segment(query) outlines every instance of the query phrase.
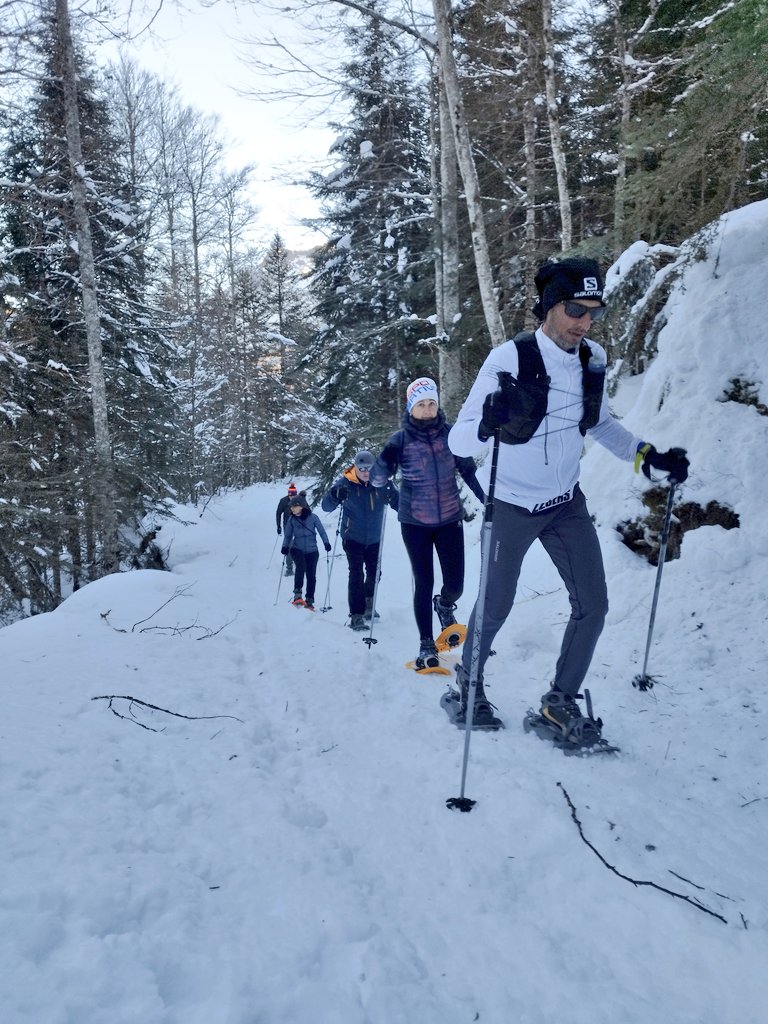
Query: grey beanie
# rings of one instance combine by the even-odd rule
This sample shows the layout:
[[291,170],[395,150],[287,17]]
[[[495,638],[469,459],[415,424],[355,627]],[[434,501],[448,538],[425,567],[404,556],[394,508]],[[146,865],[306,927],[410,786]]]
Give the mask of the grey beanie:
[[370,471],[373,466],[375,460],[373,454],[367,450],[359,450],[354,458],[354,464],[356,468],[365,471]]

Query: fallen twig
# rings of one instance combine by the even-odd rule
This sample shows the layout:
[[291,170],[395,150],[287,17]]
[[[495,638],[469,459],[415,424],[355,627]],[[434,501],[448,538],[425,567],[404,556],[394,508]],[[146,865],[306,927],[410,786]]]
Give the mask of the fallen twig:
[[692,881],[677,873],[671,869],[668,869],[669,873],[680,880],[685,882],[691,885],[700,891],[705,891],[704,887],[692,882]]
[[153,612],[148,616],[133,625],[131,631],[135,631],[137,627],[148,621],[156,615],[161,610],[173,601],[178,597],[183,596],[190,590],[193,585],[191,583],[186,585],[180,586],[175,589],[174,593]]
[[[163,730],[153,728],[137,720],[133,713],[134,704],[145,708],[188,720],[206,720],[228,718],[242,723],[243,720],[231,715],[210,715],[206,716],[186,715],[168,710],[128,695],[101,695],[90,699],[94,701],[99,700],[108,700],[108,708],[119,718],[130,721],[149,731],[159,732]],[[112,705],[115,700],[123,700],[128,702],[128,714],[123,714]]]
[[217,635],[234,622],[238,615],[228,620],[216,629],[199,625],[196,621],[188,625],[182,626],[162,626],[158,625],[154,626],[146,626],[141,629],[140,633],[153,632],[163,635],[180,636],[193,630],[201,631],[201,635],[194,637],[195,641],[213,637]]
[[703,912],[718,919],[727,924],[727,919],[706,907],[697,900],[686,895],[670,890],[651,881],[637,880],[625,875],[608,862],[590,841],[585,836],[582,825],[577,815],[576,809],[562,783],[558,782],[557,786],[561,789],[570,809],[572,819],[576,825],[583,841],[609,870],[621,878],[636,886],[648,886],[684,901],[699,909]]

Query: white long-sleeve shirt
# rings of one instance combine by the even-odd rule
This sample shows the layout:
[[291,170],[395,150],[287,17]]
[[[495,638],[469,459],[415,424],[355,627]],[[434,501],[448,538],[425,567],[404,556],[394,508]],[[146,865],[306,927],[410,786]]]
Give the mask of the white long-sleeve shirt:
[[[578,426],[583,414],[583,390],[582,365],[577,351],[570,353],[560,349],[539,327],[536,337],[550,382],[546,415],[528,443],[516,445],[500,444],[495,493],[501,500],[537,512],[572,499],[577,481],[584,441]],[[484,400],[488,394],[499,388],[499,371],[508,371],[516,378],[518,374],[518,353],[514,341],[509,341],[491,351],[484,362],[449,435],[449,447],[456,456],[477,457],[492,445],[492,439],[482,442],[478,436]],[[610,412],[604,394],[598,424],[587,432],[619,458],[628,461],[633,460],[642,441],[621,425]],[[490,472],[489,457],[478,471],[478,478],[487,493]],[[593,351],[606,361],[605,351],[596,342],[585,339]]]

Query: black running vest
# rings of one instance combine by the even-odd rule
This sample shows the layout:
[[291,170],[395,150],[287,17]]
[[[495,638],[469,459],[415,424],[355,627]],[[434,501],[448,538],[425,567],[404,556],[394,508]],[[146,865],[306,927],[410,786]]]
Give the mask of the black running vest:
[[[550,379],[546,373],[543,359],[534,332],[522,332],[513,338],[518,352],[518,368],[517,381],[528,398],[525,411],[512,415],[510,421],[501,428],[500,437],[501,441],[508,444],[525,444],[534,434],[546,415]],[[582,368],[583,402],[583,414],[578,427],[582,435],[599,421],[605,378],[605,369],[594,370],[588,367],[593,353],[589,345],[582,339],[578,353]]]

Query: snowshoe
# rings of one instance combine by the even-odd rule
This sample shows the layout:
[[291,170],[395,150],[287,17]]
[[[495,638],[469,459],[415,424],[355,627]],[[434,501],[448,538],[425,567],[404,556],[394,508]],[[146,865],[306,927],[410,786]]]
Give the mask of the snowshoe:
[[[440,702],[452,723],[461,729],[465,729],[469,688],[467,673],[461,664],[456,668],[458,689],[451,687],[443,695]],[[495,731],[504,727],[503,721],[494,714],[496,709],[487,698],[484,691],[483,680],[479,679],[476,683],[472,726],[472,730]]]
[[365,631],[368,627],[363,615],[359,614],[354,614],[350,616],[350,621],[349,626],[354,631]]
[[304,601],[302,597],[301,593],[294,593],[291,603],[295,606],[304,606]]
[[[505,727],[503,721],[494,714],[494,708],[485,697],[478,698],[477,693],[473,713],[472,731],[497,731]],[[463,731],[466,727],[466,705],[462,702],[460,693],[450,686],[440,698],[440,705],[446,712],[452,724]]]
[[449,669],[441,665],[437,649],[432,637],[422,637],[420,641],[420,650],[418,656],[411,662],[406,662],[406,667],[411,668],[419,673],[451,674]]
[[314,601],[315,600],[307,599],[304,602],[304,607],[308,610],[313,611],[315,610]]
[[445,628],[438,636],[435,640],[435,646],[440,653],[457,648],[463,644],[466,636],[466,626],[458,623],[453,623]]
[[425,666],[419,667],[419,659],[406,662],[404,667],[421,675],[434,674],[446,676],[450,676],[453,674],[452,669],[438,662],[436,665]]
[[439,659],[437,649],[432,637],[422,637],[420,641],[420,649],[419,654],[415,660],[417,667],[421,669],[426,668],[434,668],[439,666]]
[[[574,697],[551,689],[542,699],[542,706],[539,712],[529,709],[523,721],[523,727],[526,732],[534,732],[542,739],[548,739],[567,754],[589,755],[595,753],[615,753],[620,750],[602,737],[602,719],[594,718],[589,690],[583,691],[587,707],[587,716],[582,715]],[[581,700],[581,694],[576,697]]]

